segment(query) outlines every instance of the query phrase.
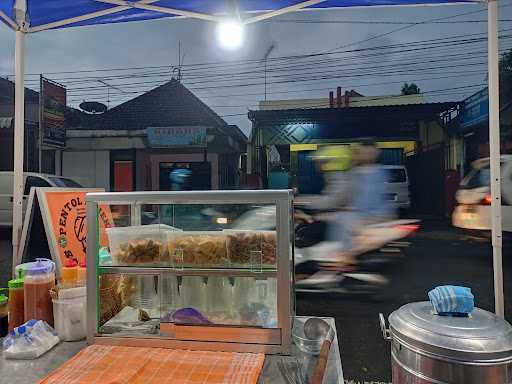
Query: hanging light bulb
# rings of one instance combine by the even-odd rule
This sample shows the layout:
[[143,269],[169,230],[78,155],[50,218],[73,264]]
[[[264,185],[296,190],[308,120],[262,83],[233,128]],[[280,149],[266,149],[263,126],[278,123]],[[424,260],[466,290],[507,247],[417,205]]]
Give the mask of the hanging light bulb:
[[242,45],[244,38],[244,29],[242,24],[238,21],[233,20],[229,20],[223,22],[218,25],[217,30],[217,38],[219,43],[222,47],[226,49],[233,50],[238,48]]

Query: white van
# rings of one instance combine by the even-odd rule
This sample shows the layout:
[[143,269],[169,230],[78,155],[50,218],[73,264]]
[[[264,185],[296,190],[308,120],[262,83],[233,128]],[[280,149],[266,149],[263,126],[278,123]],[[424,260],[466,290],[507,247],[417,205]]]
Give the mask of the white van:
[[387,176],[386,193],[386,197],[396,208],[403,209],[409,209],[411,204],[410,200],[409,181],[407,170],[405,166],[394,165],[386,165],[382,167],[385,169]]
[[[452,222],[454,226],[462,229],[469,230],[489,231],[491,228],[491,209],[490,180],[490,162],[489,157],[475,161],[472,165],[472,169],[466,177],[462,181],[456,195],[457,205],[452,215]],[[503,155],[501,159],[502,218],[502,227],[504,232],[512,232],[512,155]]]
[[[35,173],[24,173],[24,210],[25,208],[25,202],[28,197],[31,187],[50,187],[73,188],[82,188],[80,184],[69,178],[60,176]],[[0,227],[12,227],[13,189],[13,172],[5,171],[0,171]]]

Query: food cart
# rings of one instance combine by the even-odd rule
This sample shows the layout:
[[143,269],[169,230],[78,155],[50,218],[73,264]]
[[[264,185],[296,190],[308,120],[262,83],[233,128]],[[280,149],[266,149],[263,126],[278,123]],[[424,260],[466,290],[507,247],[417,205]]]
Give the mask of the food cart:
[[[133,193],[88,193],[87,198],[88,233],[87,262],[87,340],[89,345],[194,350],[202,351],[259,353],[265,355],[258,382],[298,382],[312,376],[317,366],[317,357],[324,340],[309,340],[303,336],[306,317],[296,317],[293,284],[293,235],[292,192],[278,191],[137,192]],[[27,383],[43,377],[86,346],[84,342],[61,344],[31,365],[31,374],[22,379]],[[276,212],[275,230],[260,231],[249,228],[229,230],[230,223],[236,224],[238,218],[262,206],[273,207]],[[343,378],[334,319],[324,319],[334,332],[323,383],[343,383]],[[110,228],[100,225],[104,212],[123,205],[127,217],[119,217],[116,224],[123,225]],[[0,366],[3,372],[20,371],[27,362],[1,359]],[[212,222],[200,215],[206,209],[223,212],[226,218]],[[154,224],[140,225],[142,216],[150,214],[156,219]],[[77,359],[70,359],[70,364],[77,363]]]
[[[87,293],[88,299],[88,343],[159,347],[246,352],[262,352],[268,354],[290,354],[292,320],[294,312],[293,278],[292,274],[293,250],[292,194],[288,191],[206,191],[202,192],[167,192],[91,193],[87,195],[88,237],[87,259],[88,271]],[[236,222],[238,216],[261,205],[274,207],[276,211],[276,231],[257,231],[250,228],[239,230],[224,229],[225,223]],[[126,226],[104,229],[106,236],[100,231],[100,207],[106,208],[124,206],[130,217],[123,220]],[[222,211],[226,217],[218,223],[201,216],[204,209]],[[140,226],[142,215],[150,210],[158,224]],[[99,256],[107,251],[107,244],[101,244],[101,238],[107,238],[110,257]],[[143,311],[141,317],[132,319],[128,311]]]

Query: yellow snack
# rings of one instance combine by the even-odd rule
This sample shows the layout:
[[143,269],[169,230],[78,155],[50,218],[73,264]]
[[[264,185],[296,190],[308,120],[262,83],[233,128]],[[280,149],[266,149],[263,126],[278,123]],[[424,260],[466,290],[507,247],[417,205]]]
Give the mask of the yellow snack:
[[173,234],[168,243],[169,254],[175,258],[182,253],[183,257],[183,263],[186,265],[216,265],[226,260],[227,256],[225,236],[202,234]]

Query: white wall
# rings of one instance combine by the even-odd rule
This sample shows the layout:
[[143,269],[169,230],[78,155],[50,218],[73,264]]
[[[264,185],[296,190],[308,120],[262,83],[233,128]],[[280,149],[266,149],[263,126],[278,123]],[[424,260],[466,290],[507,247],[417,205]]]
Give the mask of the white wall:
[[110,191],[110,162],[109,151],[65,151],[61,154],[63,155],[62,168],[62,175],[74,178],[75,179],[86,187],[104,188],[106,191]]

